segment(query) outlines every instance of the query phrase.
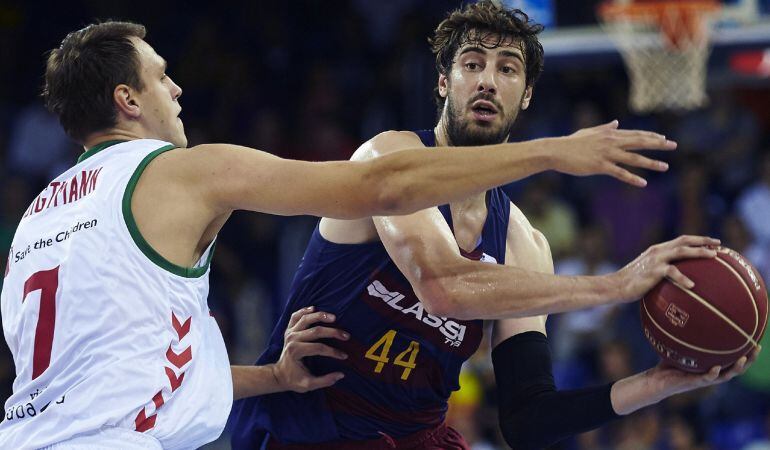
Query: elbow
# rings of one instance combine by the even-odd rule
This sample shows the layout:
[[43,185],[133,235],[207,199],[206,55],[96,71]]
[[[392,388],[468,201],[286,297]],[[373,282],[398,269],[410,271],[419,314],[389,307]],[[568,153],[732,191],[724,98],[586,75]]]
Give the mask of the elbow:
[[399,186],[397,182],[381,180],[378,184],[376,191],[374,206],[376,209],[372,215],[378,215],[382,216],[406,214],[414,211],[407,209],[406,190]]
[[371,197],[374,210],[371,215],[385,216],[390,215],[402,215],[412,213],[418,210],[421,205],[416,204],[414,200],[415,194],[412,187],[404,175],[404,168],[393,163],[393,159],[386,156],[372,159],[365,177],[365,185],[370,186],[372,190]]
[[428,277],[419,281],[419,286],[415,288],[415,292],[422,303],[426,312],[435,316],[464,320],[469,320],[473,317],[466,317],[465,311],[460,307],[461,303],[456,291],[446,277]]
[[518,450],[533,450],[542,449],[549,445],[547,442],[533,430],[533,427],[526,426],[526,420],[522,417],[511,417],[501,418],[499,423],[501,432],[505,441],[511,449]]

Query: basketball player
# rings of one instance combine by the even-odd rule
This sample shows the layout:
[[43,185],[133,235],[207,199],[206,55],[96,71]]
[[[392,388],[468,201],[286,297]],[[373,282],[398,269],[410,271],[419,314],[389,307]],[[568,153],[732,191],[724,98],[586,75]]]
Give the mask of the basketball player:
[[[665,276],[690,287],[692,283],[669,262],[682,258],[715,256],[716,239],[688,236],[654,246],[616,274],[596,277],[555,277],[548,243],[499,188],[457,201],[404,216],[380,216],[350,221],[324,217],[314,232],[293,283],[287,311],[311,304],[337,315],[336,325],[350,333],[349,339],[330,344],[347,353],[348,359],[307,358],[307,365],[315,375],[341,371],[346,377],[332,387],[304,394],[284,393],[252,398],[236,403],[231,421],[234,448],[301,449],[468,449],[460,434],[443,424],[449,396],[457,387],[461,364],[477,350],[482,336],[482,319],[498,319],[493,330],[493,359],[500,392],[502,431],[512,448],[541,448],[565,436],[588,429],[677,393],[726,380],[745,370],[746,357],[720,376],[718,367],[704,375],[692,375],[659,367],[610,385],[569,392],[557,392],[554,388],[543,314],[636,300]],[[529,22],[526,14],[483,1],[454,12],[437,27],[432,43],[439,73],[437,92],[441,115],[434,130],[401,133],[386,142],[379,135],[362,146],[352,159],[361,161],[403,148],[505,143],[520,110],[528,108],[543,56],[537,35],[541,28]],[[276,361],[281,354],[288,311],[281,319],[260,364]],[[608,132],[614,124],[597,127],[590,132]]]
[[[20,221],[8,259],[2,294],[3,329],[16,366],[16,378],[0,429],[0,448],[82,447],[97,448],[195,448],[220,436],[233,399],[287,390],[302,392],[331,385],[343,375],[338,372],[313,377],[299,360],[312,354],[344,359],[344,352],[314,341],[319,338],[347,339],[345,332],[317,325],[333,323],[334,317],[305,304],[283,322],[287,337],[274,363],[258,367],[230,367],[220,333],[207,305],[209,263],[213,254],[215,237],[235,208],[287,215],[305,213],[345,219],[406,213],[466,196],[547,169],[582,175],[604,173],[634,184],[644,184],[617,163],[662,170],[661,163],[626,152],[637,148],[673,149],[674,144],[655,134],[601,129],[565,138],[489,147],[482,153],[476,148],[429,152],[412,150],[363,161],[318,163],[284,160],[253,149],[223,144],[203,145],[188,149],[178,103],[182,90],[166,73],[166,63],[144,40],[143,26],[109,21],[72,32],[50,55],[47,64],[45,98],[69,135],[87,148],[76,165],[55,179],[36,197]],[[378,144],[402,148],[400,133],[383,134]]]

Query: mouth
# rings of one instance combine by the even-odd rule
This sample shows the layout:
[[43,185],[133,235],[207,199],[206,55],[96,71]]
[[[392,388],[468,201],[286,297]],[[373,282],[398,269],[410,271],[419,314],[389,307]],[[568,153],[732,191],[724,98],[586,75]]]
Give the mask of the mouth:
[[488,101],[482,100],[478,100],[473,102],[471,106],[471,110],[473,114],[475,119],[488,122],[492,121],[499,113],[497,107],[492,103]]

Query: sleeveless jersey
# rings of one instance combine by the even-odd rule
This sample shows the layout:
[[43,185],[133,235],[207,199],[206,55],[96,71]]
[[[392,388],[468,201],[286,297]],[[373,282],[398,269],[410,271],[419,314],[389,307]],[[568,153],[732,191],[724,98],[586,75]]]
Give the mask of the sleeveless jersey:
[[[481,320],[465,321],[429,314],[418,299],[407,279],[399,270],[380,241],[358,244],[336,244],[324,239],[316,227],[294,279],[286,308],[272,335],[269,346],[256,364],[273,363],[279,359],[283,344],[283,334],[292,312],[309,305],[336,315],[335,326],[351,334],[349,341],[327,340],[328,344],[341,349],[349,355],[345,361],[319,357],[305,359],[308,369],[318,375],[340,370],[346,376],[332,387],[303,394],[287,392],[246,399],[235,403],[229,424],[234,448],[259,448],[268,433],[283,443],[309,443],[342,440],[364,440],[380,438],[382,433],[399,438],[443,423],[450,393],[459,388],[458,382],[461,365],[478,349],[483,333]],[[487,192],[487,215],[478,249],[465,257],[490,262],[504,263],[510,202],[501,189],[495,189]],[[427,147],[435,146],[434,134],[432,130],[417,132]],[[449,205],[438,207],[451,228],[452,222]]]
[[227,355],[221,333],[207,306],[209,260],[213,251],[213,243],[194,268],[177,267],[155,252],[139,233],[130,208],[134,188],[145,167],[157,155],[174,147],[166,142],[146,139],[124,142],[110,141],[85,152],[76,165],[52,181],[34,200],[19,223],[8,259],[1,299],[3,332],[14,359],[16,370],[12,396],[6,401],[4,419],[0,426],[0,448],[38,448],[84,434],[113,428],[140,431],[158,440],[164,448],[194,448],[220,436],[232,402],[232,382]]

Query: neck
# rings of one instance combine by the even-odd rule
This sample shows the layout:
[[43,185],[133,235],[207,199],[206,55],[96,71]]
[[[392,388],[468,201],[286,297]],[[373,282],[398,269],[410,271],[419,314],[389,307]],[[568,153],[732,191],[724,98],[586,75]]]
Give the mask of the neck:
[[[451,203],[452,209],[458,211],[466,210],[477,207],[480,205],[485,205],[486,195],[486,191],[478,194],[455,201]],[[452,146],[452,143],[447,132],[446,122],[444,113],[434,128],[434,133],[437,147],[441,147]]]
[[140,139],[144,138],[137,133],[132,131],[119,129],[112,129],[91,134],[83,142],[83,146],[85,151],[103,142],[115,140],[122,140],[124,141]]
[[436,146],[453,146],[446,130],[446,128],[444,116],[443,113],[441,118],[434,128],[434,133],[436,140]]

